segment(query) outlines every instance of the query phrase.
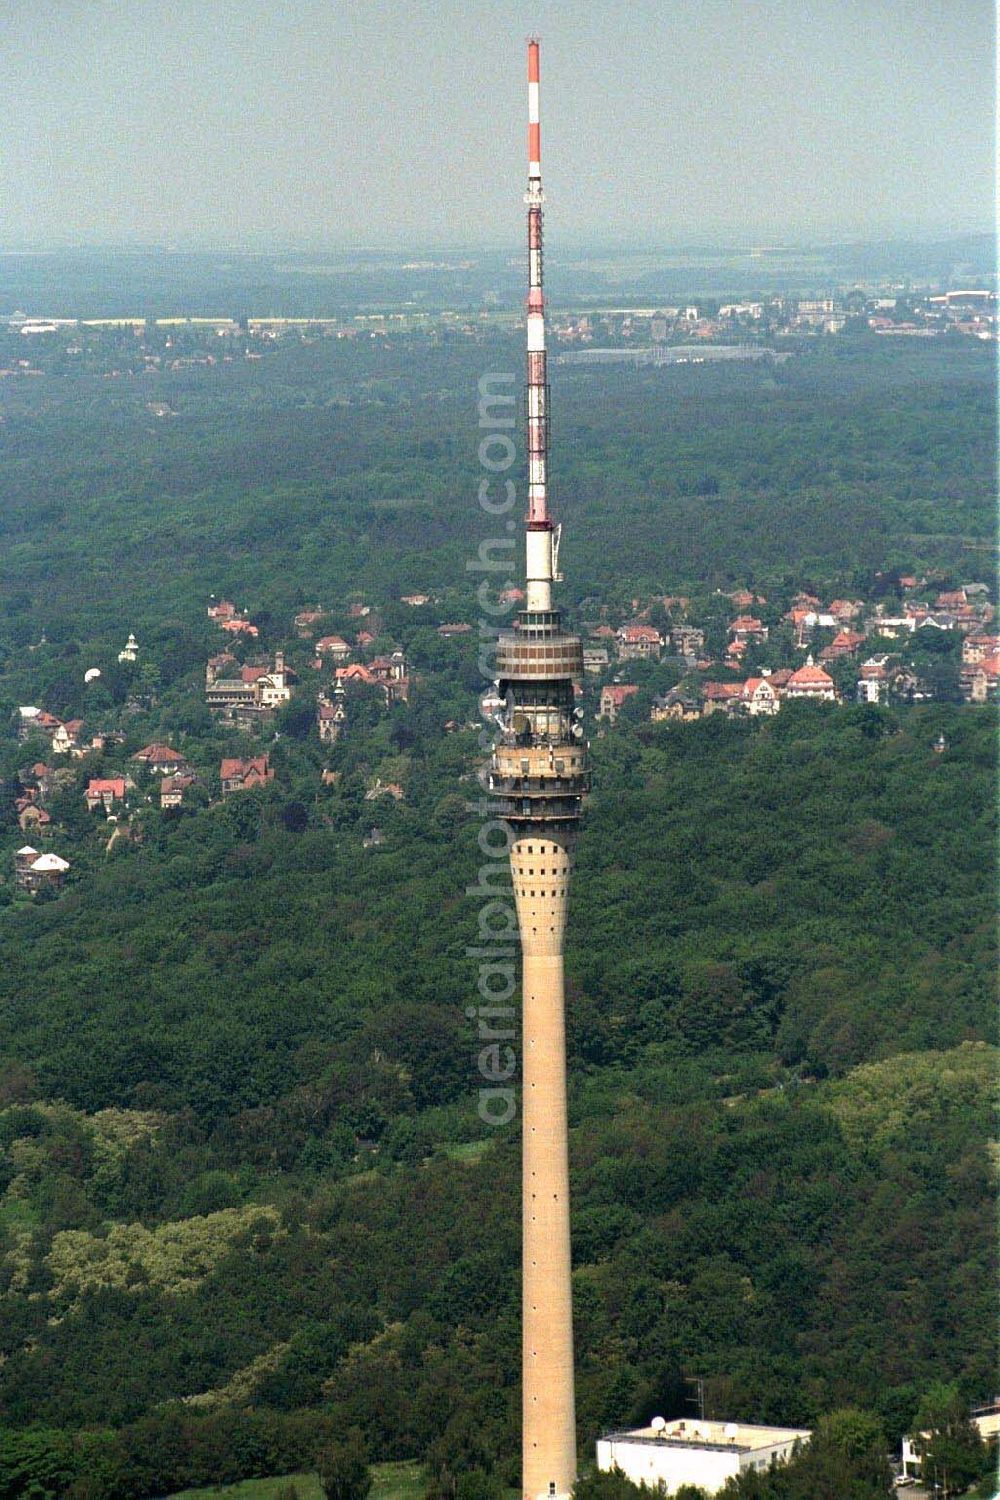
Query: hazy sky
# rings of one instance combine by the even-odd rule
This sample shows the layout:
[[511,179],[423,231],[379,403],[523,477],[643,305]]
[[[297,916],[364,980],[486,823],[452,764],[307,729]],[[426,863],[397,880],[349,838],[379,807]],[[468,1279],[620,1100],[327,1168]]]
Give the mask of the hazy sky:
[[994,6],[987,0],[668,0],[659,3],[573,0],[360,0],[0,0],[3,124],[0,140],[0,243],[66,242],[337,246],[509,242],[519,236],[525,149],[524,36],[536,28],[542,35],[543,168],[552,226],[561,234],[665,241],[723,236],[753,241],[800,236],[991,228],[993,220]]

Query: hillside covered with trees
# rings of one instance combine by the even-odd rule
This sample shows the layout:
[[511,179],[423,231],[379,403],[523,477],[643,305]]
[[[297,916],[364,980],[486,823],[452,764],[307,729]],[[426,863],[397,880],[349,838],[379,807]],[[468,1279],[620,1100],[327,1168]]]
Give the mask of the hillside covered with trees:
[[[313,1466],[321,1450],[358,1432],[371,1459],[420,1459],[442,1494],[462,1475],[471,1500],[516,1481],[519,1390],[518,1124],[491,1130],[476,1114],[477,871],[477,644],[439,636],[440,620],[478,621],[470,559],[489,523],[476,504],[476,380],[484,368],[519,368],[514,345],[387,346],[279,345],[256,365],[182,372],[174,386],[67,373],[5,390],[0,720],[26,702],[118,727],[122,743],[86,763],[91,776],[153,739],[179,745],[203,778],[204,796],[163,810],[140,775],[128,838],[87,812],[76,784],[50,804],[73,875],[62,891],[30,898],[0,885],[0,1490],[115,1500]],[[690,1377],[701,1377],[713,1416],[811,1426],[839,1408],[862,1408],[891,1446],[942,1381],[966,1404],[993,1392],[995,709],[941,701],[906,708],[788,703],[774,719],[589,725],[595,784],[578,853],[567,952],[580,1443],[588,1457],[599,1430],[689,1410]],[[679,589],[859,585],[895,568],[986,577],[992,533],[992,375],[985,350],[874,347],[864,342],[800,354],[776,370],[559,374],[556,444],[570,610]],[[410,702],[391,707],[359,691],[343,738],[321,745],[303,686],[266,739],[274,782],[221,800],[219,758],[262,745],[208,717],[203,666],[219,635],[204,613],[211,592],[249,607],[267,651],[289,643],[296,609],[365,598],[411,665]],[[12,797],[21,769],[41,752],[5,726],[0,745],[3,874],[22,839]],[[113,659],[130,628],[142,640],[145,679]],[[373,779],[400,786],[402,799],[369,800]]]

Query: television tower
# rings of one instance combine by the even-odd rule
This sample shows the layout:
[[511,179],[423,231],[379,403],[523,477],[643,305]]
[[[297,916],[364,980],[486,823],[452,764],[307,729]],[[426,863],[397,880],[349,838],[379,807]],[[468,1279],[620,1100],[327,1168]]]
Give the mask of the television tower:
[[573,849],[583,796],[589,785],[586,750],[573,684],[583,678],[581,638],[565,633],[551,596],[557,572],[559,532],[550,519],[547,492],[548,400],[545,345],[539,107],[539,42],[528,41],[528,180],[527,419],[528,509],[526,524],[526,601],[511,630],[500,633],[497,650],[498,692],[503,702],[488,781],[499,813],[512,828],[511,867],[523,956],[523,1158],[522,1181],[523,1269],[523,1500],[567,1500],[577,1473],[572,1320],[563,944]]

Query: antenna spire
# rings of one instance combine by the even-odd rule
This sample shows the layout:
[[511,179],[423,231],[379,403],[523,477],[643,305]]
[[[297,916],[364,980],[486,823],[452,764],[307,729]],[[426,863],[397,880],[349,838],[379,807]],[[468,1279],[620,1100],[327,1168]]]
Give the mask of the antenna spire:
[[528,241],[527,354],[527,446],[528,468],[527,562],[527,608],[532,611],[552,609],[552,583],[555,572],[553,552],[553,528],[549,513],[547,487],[548,413],[543,280],[543,197],[540,158],[539,42],[537,36],[528,39],[528,180],[526,193]]

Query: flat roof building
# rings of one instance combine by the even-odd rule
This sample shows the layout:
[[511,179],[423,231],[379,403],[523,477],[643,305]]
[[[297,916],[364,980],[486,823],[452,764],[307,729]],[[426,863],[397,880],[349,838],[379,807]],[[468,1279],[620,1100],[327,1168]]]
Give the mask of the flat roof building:
[[748,1470],[767,1470],[773,1462],[786,1463],[798,1445],[806,1443],[812,1435],[809,1430],[713,1421],[671,1420],[656,1417],[648,1427],[606,1434],[597,1442],[597,1463],[600,1470],[620,1469],[633,1483],[646,1485],[655,1490],[661,1484],[667,1497],[684,1485],[698,1486],[712,1496],[730,1479]]

